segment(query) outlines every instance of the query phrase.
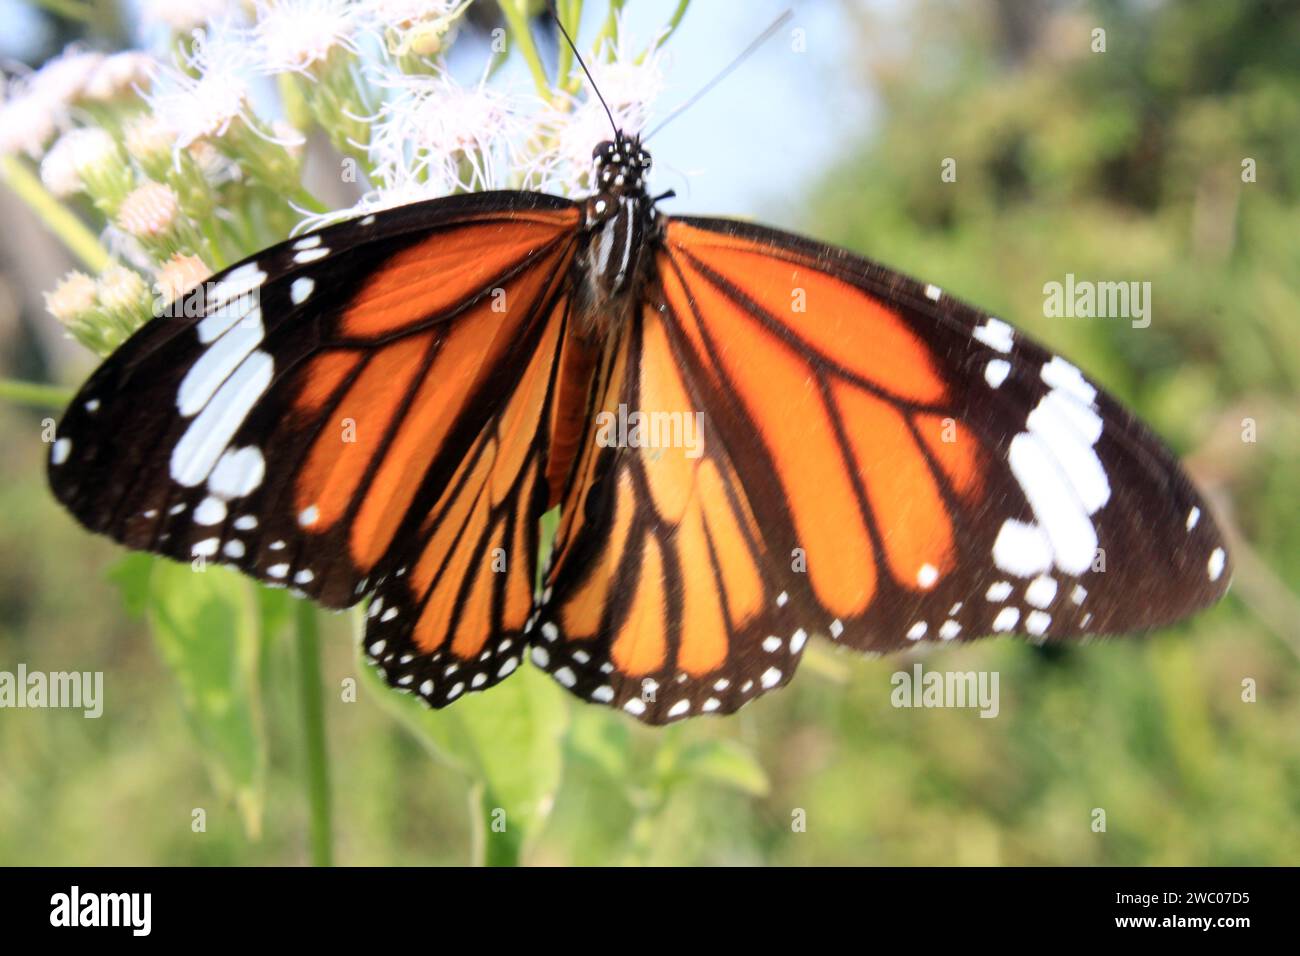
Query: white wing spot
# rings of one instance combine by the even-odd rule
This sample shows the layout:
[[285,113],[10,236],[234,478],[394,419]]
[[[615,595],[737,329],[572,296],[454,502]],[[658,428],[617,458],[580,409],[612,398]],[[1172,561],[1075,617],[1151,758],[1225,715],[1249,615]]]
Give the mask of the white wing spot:
[[1012,347],[1013,339],[1013,330],[1011,326],[1001,320],[991,317],[986,320],[984,325],[976,328],[972,334],[975,338],[994,350],[1004,353],[1009,353]]
[[274,565],[269,566],[266,570],[268,576],[276,578],[284,578],[287,574],[290,566],[286,563],[279,563]]
[[1221,547],[1216,547],[1211,554],[1208,560],[1207,565],[1208,574],[1211,581],[1217,581],[1221,575],[1225,566],[1226,559],[1226,555],[1224,551]]
[[1017,608],[1013,607],[1004,607],[995,618],[992,625],[995,632],[1009,632],[1015,627],[1019,619],[1019,612]]
[[806,632],[801,628],[795,631],[790,640],[789,649],[791,654],[798,654],[802,649],[805,644],[807,637]]
[[986,593],[986,599],[991,602],[998,603],[1004,602],[1011,594],[1013,589],[1010,583],[1005,581],[999,581],[991,584]]
[[780,681],[782,677],[781,671],[774,667],[770,667],[761,675],[760,679],[761,685],[765,688],[769,689],[777,685]]
[[957,622],[951,619],[945,621],[940,627],[938,632],[941,639],[946,640],[951,640],[957,636],[961,631],[961,625]]
[[672,706],[667,712],[668,717],[673,718],[685,715],[690,710],[690,701],[686,699],[682,699]]
[[1008,376],[1010,371],[1010,364],[1004,359],[992,359],[985,365],[984,376],[990,388],[998,389]]
[[327,247],[318,247],[296,253],[294,257],[294,262],[304,264],[319,260],[329,255],[330,251]]
[[51,450],[50,460],[52,464],[56,466],[61,465],[67,460],[70,454],[72,446],[70,439],[65,437],[56,439]]
[[259,487],[265,475],[265,461],[260,450],[252,445],[237,449],[227,449],[218,460],[208,479],[208,488],[211,493],[227,500],[244,497]]
[[932,564],[924,563],[917,572],[917,582],[920,587],[928,589],[934,585],[938,578],[939,574],[938,570]]
[[293,304],[298,305],[305,301],[312,293],[315,284],[313,279],[306,277],[301,277],[296,279],[291,283],[290,290],[290,297]]
[[225,502],[216,497],[208,496],[201,501],[194,511],[193,520],[196,524],[207,526],[216,525],[224,521],[227,516],[227,508]]
[[922,638],[926,633],[928,629],[926,622],[922,621],[916,621],[906,633],[907,638],[914,641]]
[[939,287],[929,283],[925,288],[924,293],[927,299],[937,302],[942,295],[942,291]]
[[762,648],[769,653],[774,653],[782,647],[783,643],[782,638],[775,636],[769,636],[762,641]]
[[226,332],[205,350],[190,368],[182,380],[176,398],[177,409],[183,417],[192,417],[204,408],[231,374],[263,340],[264,334],[260,308],[254,307],[245,319]]
[[244,542],[237,540],[228,540],[223,547],[223,552],[227,557],[237,560],[243,558],[246,552],[246,548]]
[[1019,577],[1029,577],[1048,570],[1052,562],[1051,546],[1043,530],[1037,524],[1027,524],[1014,519],[1007,519],[1000,529],[993,547],[994,560],[998,567]]
[[1199,520],[1201,512],[1199,507],[1193,507],[1187,515],[1186,524],[1186,529],[1190,531],[1195,528]]
[[1051,623],[1051,616],[1041,610],[1036,610],[1027,614],[1025,621],[1025,627],[1028,632],[1034,635],[1039,636],[1043,635]]
[[1025,600],[1035,607],[1045,609],[1051,604],[1056,595],[1057,589],[1057,582],[1053,577],[1041,575],[1030,582],[1025,591]]
[[319,518],[319,509],[317,505],[312,505],[300,512],[297,519],[300,526],[305,527],[310,527],[316,523]]
[[199,414],[193,419],[173,450],[170,462],[170,476],[181,485],[192,487],[206,479],[234,435],[272,381],[274,372],[274,361],[268,352],[255,351],[247,357],[221,386]]

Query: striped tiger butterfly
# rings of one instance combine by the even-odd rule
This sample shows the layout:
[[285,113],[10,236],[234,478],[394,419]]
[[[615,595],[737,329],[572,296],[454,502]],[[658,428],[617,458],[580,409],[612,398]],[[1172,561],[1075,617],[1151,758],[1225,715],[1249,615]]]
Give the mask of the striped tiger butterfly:
[[[439,707],[505,679],[527,658],[577,695],[652,723],[733,710],[790,680],[811,634],[869,653],[1011,633],[1041,640],[1162,628],[1219,599],[1231,578],[1224,542],[1204,502],[1160,439],[1073,366],[997,318],[852,253],[784,232],[724,219],[665,216],[645,187],[652,160],[637,136],[618,131],[593,151],[595,193],[582,201],[508,190],[435,199],[340,223],[262,251],[212,278],[197,309],[148,322],[90,377],[63,416],[48,461],[54,495],[90,530],[168,558],[219,562],[337,609],[369,599],[363,648],[391,684]],[[561,520],[539,584],[540,517],[557,506]]]

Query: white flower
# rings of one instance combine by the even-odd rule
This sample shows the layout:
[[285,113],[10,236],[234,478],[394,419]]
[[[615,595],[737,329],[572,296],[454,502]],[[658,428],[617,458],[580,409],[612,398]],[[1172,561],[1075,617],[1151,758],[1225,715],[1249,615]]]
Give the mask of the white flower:
[[203,138],[221,136],[236,119],[247,119],[253,61],[251,47],[236,28],[225,26],[210,30],[196,38],[192,52],[184,55],[185,69],[174,67],[160,67],[146,99],[158,120],[175,136],[175,149],[182,149]]
[[51,292],[44,293],[47,310],[61,322],[67,324],[93,311],[97,303],[97,284],[91,276],[75,271],[67,274]]
[[142,0],[140,16],[145,23],[161,23],[175,33],[188,33],[239,8],[239,0]]
[[86,82],[104,59],[103,54],[82,52],[70,47],[63,54],[48,61],[40,70],[21,78],[11,78],[5,83],[4,94],[0,98],[0,155],[25,153],[36,159],[58,130],[69,125],[70,108],[83,94]]
[[45,145],[55,135],[57,116],[46,103],[20,89],[0,103],[0,155],[24,153],[34,158],[39,157]]
[[256,10],[257,21],[253,31],[258,67],[265,72],[274,73],[305,70],[313,64],[326,58],[333,49],[340,47],[356,54],[357,50],[352,37],[357,21],[357,9],[347,0],[258,0]]
[[105,57],[85,82],[84,93],[88,99],[106,101],[146,85],[158,66],[152,56],[136,51],[124,51]]
[[382,30],[403,30],[417,24],[445,19],[449,17],[461,7],[467,5],[461,0],[364,0],[356,5],[359,19]]
[[47,61],[30,79],[31,94],[52,104],[70,105],[83,95],[87,82],[105,60],[104,54],[82,51],[70,46],[60,55]]
[[212,270],[198,256],[178,254],[178,253],[159,265],[155,272],[156,283],[155,291],[167,301],[173,301],[180,298],[182,294],[196,287],[212,274]]
[[171,157],[175,142],[173,131],[150,113],[143,113],[124,123],[123,131],[123,141],[129,155],[147,167],[151,167],[163,157]]
[[106,130],[98,127],[75,128],[62,135],[48,152],[41,163],[40,174],[43,182],[54,195],[65,198],[85,188],[87,179],[96,184],[106,175],[112,175],[123,162],[116,142]]
[[509,178],[514,137],[522,127],[508,97],[481,84],[473,87],[462,86],[445,74],[429,76],[392,73],[375,79],[375,85],[389,92],[377,115],[371,121],[370,159],[374,178],[386,189],[411,189],[413,183],[426,183],[434,195],[506,187]]
[[60,137],[45,155],[40,165],[40,177],[47,189],[58,198],[67,198],[81,190],[83,185],[78,168],[78,155],[84,148],[84,139],[89,130],[77,129],[69,132]]
[[228,22],[212,25],[208,30],[196,32],[191,50],[181,54],[183,67],[160,67],[146,99],[156,119],[175,137],[174,152],[223,136],[236,121],[243,121],[259,137],[285,147],[300,146],[304,138],[294,130],[288,138],[267,133],[251,107],[252,84],[257,80],[257,51],[249,33]]

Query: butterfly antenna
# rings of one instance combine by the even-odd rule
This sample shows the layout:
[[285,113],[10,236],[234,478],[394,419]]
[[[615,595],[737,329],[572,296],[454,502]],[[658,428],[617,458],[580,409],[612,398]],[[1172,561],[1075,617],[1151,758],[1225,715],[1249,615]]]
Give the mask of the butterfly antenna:
[[723,80],[779,30],[786,23],[793,17],[793,9],[787,9],[720,72],[702,88],[687,100],[672,111],[641,140],[647,141],[672,120],[697,102]]
[[591,74],[573,40],[568,33],[558,15],[553,0],[547,4],[547,10],[573,53],[576,60],[586,76],[593,91],[607,114],[616,138],[619,134],[619,129],[611,110],[601,94]]

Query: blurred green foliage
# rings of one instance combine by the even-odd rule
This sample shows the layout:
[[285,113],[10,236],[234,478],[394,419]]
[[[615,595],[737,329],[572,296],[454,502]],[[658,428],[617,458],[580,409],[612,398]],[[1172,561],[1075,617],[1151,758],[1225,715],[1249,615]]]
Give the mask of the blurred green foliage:
[[[816,649],[792,686],[733,717],[652,730],[572,698],[534,672],[434,715],[384,690],[351,653],[353,620],[326,619],[324,689],[334,787],[336,860],[353,864],[454,864],[469,861],[598,864],[1293,864],[1300,860],[1300,670],[1297,666],[1300,527],[1295,508],[1300,295],[1300,15],[1293,4],[919,3],[887,20],[848,5],[881,109],[878,124],[815,189],[795,189],[788,222],[929,280],[1010,320],[1070,358],[1136,408],[1184,456],[1238,537],[1234,595],[1194,621],[1147,639],[1039,648],[1005,640],[950,647],[926,657],[926,667],[1000,672],[1001,715],[988,721],[969,710],[895,710],[889,677],[912,658],[867,661]],[[76,528],[44,492],[38,413],[0,406],[8,454],[0,463],[0,667],[104,669],[107,707],[97,722],[70,711],[0,712],[0,863],[298,863],[310,856],[289,614],[251,585],[229,576],[158,584],[188,569],[134,558]],[[1044,319],[1042,286],[1066,275],[1152,281],[1155,307],[1150,329],[1114,320]],[[168,679],[202,653],[211,687]],[[156,655],[121,598],[154,621]],[[196,589],[234,589],[215,610]],[[207,809],[207,832],[191,831],[192,809]],[[943,159],[957,159],[956,182],[940,181]],[[1242,442],[1244,418],[1258,422],[1258,442]],[[502,836],[491,829],[494,809],[513,822]],[[1106,52],[1092,52],[1094,27],[1106,28]],[[209,627],[220,635],[200,649],[191,636]],[[1244,158],[1255,160],[1257,181],[1242,182]],[[1256,682],[1257,702],[1243,702],[1244,680]],[[1096,808],[1106,811],[1106,832],[1091,828]]]

